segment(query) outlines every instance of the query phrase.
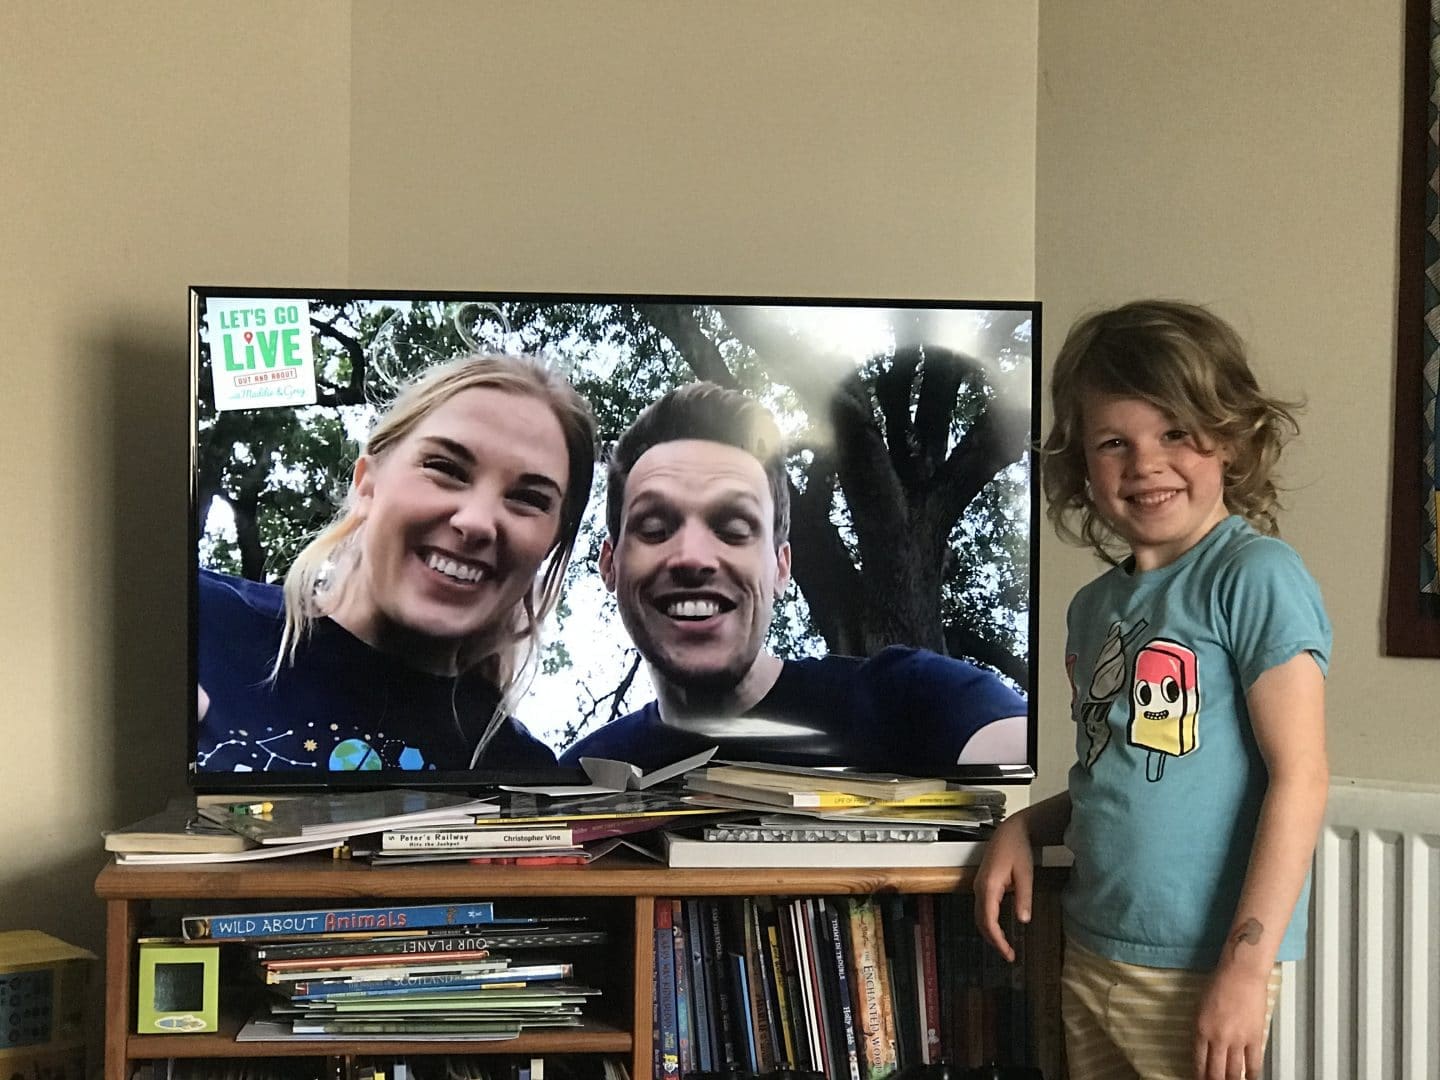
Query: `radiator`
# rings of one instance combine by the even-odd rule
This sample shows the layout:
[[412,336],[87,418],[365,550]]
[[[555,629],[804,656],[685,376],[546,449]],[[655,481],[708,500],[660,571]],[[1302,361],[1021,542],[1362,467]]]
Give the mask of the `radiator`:
[[1304,960],[1288,965],[1281,997],[1276,1006],[1264,1076],[1269,1080],[1440,1080],[1440,788],[1382,786],[1338,779],[1333,783],[1313,868],[1309,946]]

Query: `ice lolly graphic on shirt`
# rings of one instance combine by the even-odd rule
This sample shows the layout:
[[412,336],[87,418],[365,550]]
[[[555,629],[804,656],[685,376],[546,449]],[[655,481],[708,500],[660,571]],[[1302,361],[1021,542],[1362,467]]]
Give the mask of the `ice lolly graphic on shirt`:
[[1198,744],[1198,720],[1199,698],[1196,655],[1188,647],[1156,638],[1143,647],[1136,656],[1131,692],[1130,744],[1147,750],[1147,780],[1157,781],[1162,777],[1167,756],[1181,756],[1195,750]]

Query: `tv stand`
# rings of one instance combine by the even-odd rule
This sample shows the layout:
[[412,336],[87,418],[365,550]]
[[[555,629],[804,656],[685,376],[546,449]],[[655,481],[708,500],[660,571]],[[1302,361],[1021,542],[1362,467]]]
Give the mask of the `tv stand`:
[[[134,1063],[156,1059],[291,1056],[501,1055],[602,1054],[623,1057],[634,1080],[653,1080],[650,1049],[655,897],[770,895],[860,895],[879,892],[943,893],[971,887],[972,868],[682,870],[615,853],[592,865],[581,867],[477,867],[461,863],[377,869],[327,857],[292,856],[270,862],[152,866],[107,865],[96,879],[95,892],[107,904],[104,1080],[128,1080]],[[476,1043],[440,1040],[236,1042],[235,1035],[246,1018],[221,1000],[221,1032],[211,1034],[135,1035],[136,939],[152,913],[193,913],[242,905],[303,908],[446,898],[533,899],[556,910],[584,910],[611,933],[607,950],[601,999],[583,1028],[523,1034],[514,1040]],[[1026,980],[1036,1057],[1047,1080],[1064,1077],[1058,999],[1059,948],[1058,890],[1064,871],[1038,869],[1033,918],[1027,937]]]

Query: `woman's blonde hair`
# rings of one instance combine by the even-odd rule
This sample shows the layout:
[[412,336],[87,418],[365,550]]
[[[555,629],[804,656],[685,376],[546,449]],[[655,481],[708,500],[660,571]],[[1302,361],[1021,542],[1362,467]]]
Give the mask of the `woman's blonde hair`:
[[[508,626],[492,627],[461,644],[457,657],[457,672],[477,668],[501,690],[501,705],[476,750],[477,757],[505,712],[527,685],[537,659],[541,625],[559,602],[566,568],[575,544],[592,485],[596,452],[594,416],[586,400],[564,379],[532,356],[478,355],[455,360],[430,370],[404,390],[374,424],[363,452],[380,460],[438,407],[466,390],[487,389],[537,398],[549,406],[564,433],[570,474],[562,502],[556,539],[548,551],[534,587],[526,591]],[[356,512],[356,494],[353,481],[339,515],[307,544],[291,565],[284,582],[285,622],[272,679],[290,662],[316,620],[333,609],[360,557],[358,540],[362,524]]]
[[1271,475],[1284,446],[1299,430],[1292,412],[1299,405],[1264,396],[1248,364],[1242,339],[1226,322],[1198,304],[1144,299],[1084,317],[1072,327],[1057,357],[1051,383],[1053,423],[1042,447],[1042,480],[1049,520],[1063,540],[1091,547],[1111,564],[1117,562],[1116,550],[1123,545],[1096,510],[1087,487],[1083,418],[1084,401],[1091,396],[1138,398],[1160,409],[1215,450],[1225,449],[1224,505],[1269,536],[1277,533],[1278,490]]

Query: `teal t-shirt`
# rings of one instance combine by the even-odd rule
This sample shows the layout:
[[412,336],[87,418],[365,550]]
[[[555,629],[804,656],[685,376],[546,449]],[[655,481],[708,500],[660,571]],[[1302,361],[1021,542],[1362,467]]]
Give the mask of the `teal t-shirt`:
[[[1070,771],[1071,821],[1065,838],[1076,859],[1064,896],[1065,932],[1081,946],[1117,961],[1154,967],[1208,970],[1215,966],[1237,907],[1268,775],[1251,728],[1245,694],[1260,674],[1307,651],[1326,672],[1332,633],[1317,586],[1293,548],[1233,516],[1218,524],[1201,542],[1170,565],[1144,573],[1117,566],[1077,593],[1068,611],[1066,660],[1076,732],[1077,761]],[[1303,956],[1309,892],[1308,878],[1277,955],[1283,961]]]

